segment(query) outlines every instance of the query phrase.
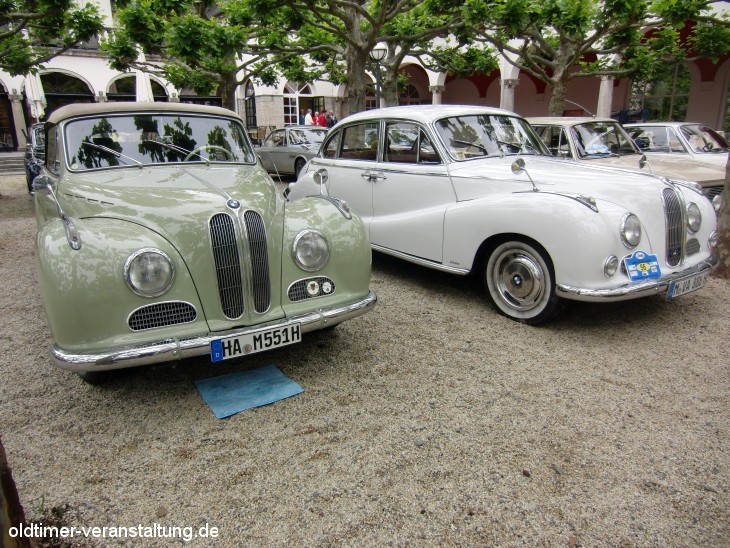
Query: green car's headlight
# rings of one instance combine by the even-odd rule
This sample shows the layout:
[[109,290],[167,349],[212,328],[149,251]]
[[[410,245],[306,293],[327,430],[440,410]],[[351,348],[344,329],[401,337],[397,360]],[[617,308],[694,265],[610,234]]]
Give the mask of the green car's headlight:
[[623,242],[626,247],[631,248],[635,247],[640,243],[642,234],[640,221],[636,215],[632,213],[628,213],[623,217],[620,228],[621,237]]
[[329,258],[329,246],[327,241],[323,235],[316,230],[308,229],[303,230],[295,237],[292,248],[292,254],[295,261],[299,268],[308,272],[318,271],[325,266]]
[[687,206],[687,214],[688,228],[693,234],[699,231],[702,223],[702,216],[699,207],[693,202]]
[[156,297],[165,293],[172,284],[174,276],[174,268],[168,256],[160,250],[152,248],[144,248],[135,252],[128,257],[124,266],[124,277],[131,290],[138,295],[145,297]]

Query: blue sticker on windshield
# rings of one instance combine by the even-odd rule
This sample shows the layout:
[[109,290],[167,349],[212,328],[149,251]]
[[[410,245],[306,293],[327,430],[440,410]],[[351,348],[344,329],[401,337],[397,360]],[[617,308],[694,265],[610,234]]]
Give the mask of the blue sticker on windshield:
[[661,272],[658,260],[655,255],[648,254],[642,251],[637,251],[632,255],[624,258],[624,264],[631,282],[636,282],[661,277]]

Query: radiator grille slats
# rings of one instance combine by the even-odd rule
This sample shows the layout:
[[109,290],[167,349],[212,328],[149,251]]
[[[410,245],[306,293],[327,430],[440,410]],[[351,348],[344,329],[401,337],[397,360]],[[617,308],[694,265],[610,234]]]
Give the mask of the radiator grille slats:
[[178,301],[171,301],[169,302],[157,303],[141,307],[133,312],[128,319],[128,325],[134,331],[138,331],[155,328],[188,323],[195,321],[197,314],[195,307],[189,303]]
[[254,308],[259,314],[267,311],[270,305],[271,295],[268,261],[267,238],[265,229],[262,217],[258,213],[249,210],[245,212],[244,217],[248,236],[251,259],[251,280],[254,304]]
[[669,266],[676,266],[682,261],[682,254],[684,227],[681,202],[673,189],[669,188],[664,188],[662,194],[665,208],[666,230],[666,261]]
[[240,259],[236,237],[235,225],[233,220],[228,214],[215,214],[210,221],[210,232],[220,298],[223,312],[228,319],[236,319],[244,314],[244,298],[242,280]]

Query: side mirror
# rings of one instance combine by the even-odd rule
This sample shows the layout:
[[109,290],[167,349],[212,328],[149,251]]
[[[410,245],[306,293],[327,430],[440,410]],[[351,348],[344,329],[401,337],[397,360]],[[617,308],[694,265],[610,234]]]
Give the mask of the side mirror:
[[640,158],[639,159],[639,165],[640,169],[642,169],[646,166],[647,162],[646,154],[642,154]]
[[51,178],[46,175],[39,175],[33,180],[32,184],[33,190],[36,191],[46,190],[52,185],[53,181]]
[[511,168],[512,172],[516,175],[518,175],[524,172],[525,168],[525,162],[523,158],[518,158],[511,164]]
[[329,177],[326,169],[322,168],[314,173],[313,177],[315,182],[319,185],[326,185]]

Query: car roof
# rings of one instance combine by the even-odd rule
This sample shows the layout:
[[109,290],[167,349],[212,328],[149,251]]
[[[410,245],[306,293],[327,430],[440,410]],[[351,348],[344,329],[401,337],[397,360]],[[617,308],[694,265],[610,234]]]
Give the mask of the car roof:
[[423,123],[429,123],[447,117],[463,115],[494,114],[500,114],[514,116],[519,116],[512,111],[491,107],[472,106],[456,105],[408,105],[369,110],[353,114],[340,121],[343,123],[348,123],[352,121],[377,118],[409,119]]
[[571,126],[589,122],[607,122],[618,123],[617,121],[611,118],[578,117],[528,117],[527,120],[532,125],[554,125]]
[[63,106],[53,112],[48,119],[48,123],[55,124],[73,117],[104,114],[157,112],[159,113],[180,112],[192,114],[205,114],[240,118],[235,112],[219,107],[181,103],[155,102],[112,102],[110,103],[80,103]]
[[702,124],[697,122],[631,122],[633,123],[622,124],[626,127],[654,126],[669,127],[696,126],[706,126],[706,124]]

